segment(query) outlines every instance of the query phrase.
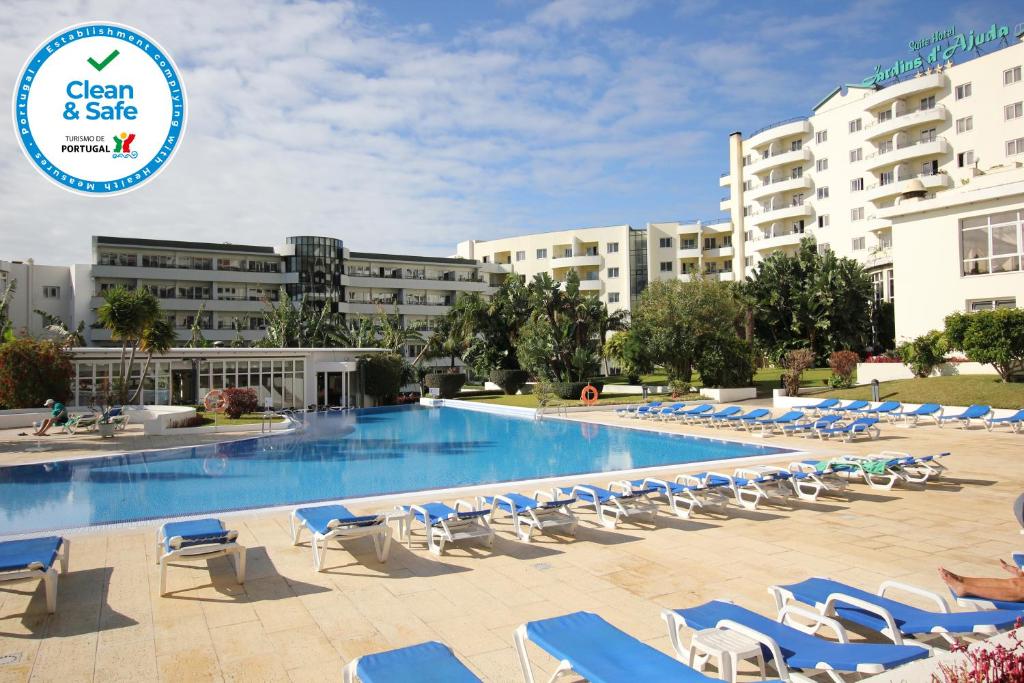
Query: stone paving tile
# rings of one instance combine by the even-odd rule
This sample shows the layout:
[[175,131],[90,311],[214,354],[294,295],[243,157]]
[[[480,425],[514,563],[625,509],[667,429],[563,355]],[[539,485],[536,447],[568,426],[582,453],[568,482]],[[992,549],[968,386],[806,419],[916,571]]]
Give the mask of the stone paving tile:
[[[417,541],[410,549],[395,541],[389,563],[378,564],[368,543],[328,551],[325,573],[314,573],[308,543],[292,547],[287,514],[281,512],[226,515],[249,550],[248,581],[239,587],[227,559],[171,567],[168,576],[169,598],[156,595],[159,579],[153,528],[132,528],[73,536],[71,573],[62,579],[57,615],[47,616],[41,588],[26,583],[0,591],[0,654],[18,653],[19,663],[0,667],[0,681],[230,681],[234,680],[303,681],[337,678],[344,663],[359,655],[429,640],[447,642],[472,670],[489,682],[522,680],[511,637],[517,624],[582,609],[593,611],[665,653],[670,647],[659,611],[723,596],[769,615],[774,607],[767,586],[824,574],[872,589],[885,579],[897,578],[941,592],[935,568],[941,564],[963,573],[999,576],[996,559],[1022,546],[1009,506],[1024,487],[1023,435],[929,428],[906,430],[886,426],[883,443],[834,444],[775,437],[762,443],[805,449],[823,457],[896,448],[920,453],[953,450],[948,477],[924,488],[877,491],[854,484],[848,496],[803,503],[682,520],[665,513],[657,525],[629,523],[608,531],[584,513],[577,537],[539,538],[529,545],[514,540],[508,524],[498,524],[499,537],[493,549],[455,547],[443,558],[434,557]],[[755,441],[753,437],[691,427],[656,425],[660,429]],[[555,662],[533,648],[536,673],[551,672]],[[616,424],[615,416],[595,412],[586,418]],[[784,464],[795,457],[782,455],[775,461]],[[687,469],[666,467],[667,475]],[[713,468],[729,471],[729,462]]]

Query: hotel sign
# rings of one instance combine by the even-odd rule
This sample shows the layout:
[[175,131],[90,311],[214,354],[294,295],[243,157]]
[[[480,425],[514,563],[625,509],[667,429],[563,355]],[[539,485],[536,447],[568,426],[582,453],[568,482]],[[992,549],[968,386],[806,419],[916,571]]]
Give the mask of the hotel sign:
[[908,41],[909,52],[917,54],[914,58],[898,59],[888,69],[878,64],[874,72],[862,81],[862,85],[868,87],[882,83],[890,79],[934,65],[946,62],[959,52],[971,52],[984,44],[1007,38],[1009,34],[1009,26],[993,24],[986,30],[981,31],[957,32],[955,25],[919,39]]

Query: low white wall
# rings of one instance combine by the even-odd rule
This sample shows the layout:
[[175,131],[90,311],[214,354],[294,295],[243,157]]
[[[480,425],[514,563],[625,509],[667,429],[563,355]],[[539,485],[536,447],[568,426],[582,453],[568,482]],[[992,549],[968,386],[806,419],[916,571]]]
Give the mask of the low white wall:
[[193,407],[177,406],[151,405],[142,407],[130,407],[125,409],[125,413],[129,416],[130,423],[142,423],[145,435],[157,435],[166,433],[171,423],[196,416],[196,412]]
[[0,429],[9,429],[27,427],[31,427],[34,422],[40,421],[50,416],[51,412],[48,408],[41,408],[37,409],[13,409],[0,411]]
[[698,391],[702,396],[722,403],[733,402],[755,399],[757,396],[757,391],[756,387],[745,387],[741,388],[702,388]]
[[[901,363],[857,363],[857,384],[868,384],[876,378],[879,382],[907,379],[912,379],[914,376],[910,368]],[[974,375],[978,374],[991,375],[997,374],[993,366],[970,362],[961,363],[943,363],[933,370],[930,376]]]

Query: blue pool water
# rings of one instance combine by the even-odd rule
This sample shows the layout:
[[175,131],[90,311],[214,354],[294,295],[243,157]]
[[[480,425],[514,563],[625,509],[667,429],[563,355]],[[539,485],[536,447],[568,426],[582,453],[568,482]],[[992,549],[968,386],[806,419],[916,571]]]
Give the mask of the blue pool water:
[[0,536],[46,530],[402,492],[781,453],[786,449],[558,420],[537,421],[458,409],[413,407],[306,416],[306,428],[296,433],[227,443],[61,462],[0,468]]

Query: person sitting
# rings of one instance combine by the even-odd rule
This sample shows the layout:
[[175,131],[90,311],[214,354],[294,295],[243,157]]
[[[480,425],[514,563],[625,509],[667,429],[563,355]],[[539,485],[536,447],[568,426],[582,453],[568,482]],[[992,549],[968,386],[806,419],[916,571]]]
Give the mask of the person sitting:
[[51,398],[46,400],[43,406],[51,409],[51,416],[45,419],[38,430],[34,434],[34,436],[45,436],[50,428],[54,426],[62,426],[68,422],[69,418],[68,412],[64,404]]
[[1001,565],[1013,578],[998,578],[966,577],[955,574],[941,567],[938,569],[940,577],[958,597],[968,597],[1013,602],[1024,602],[1024,571],[1000,559]]

